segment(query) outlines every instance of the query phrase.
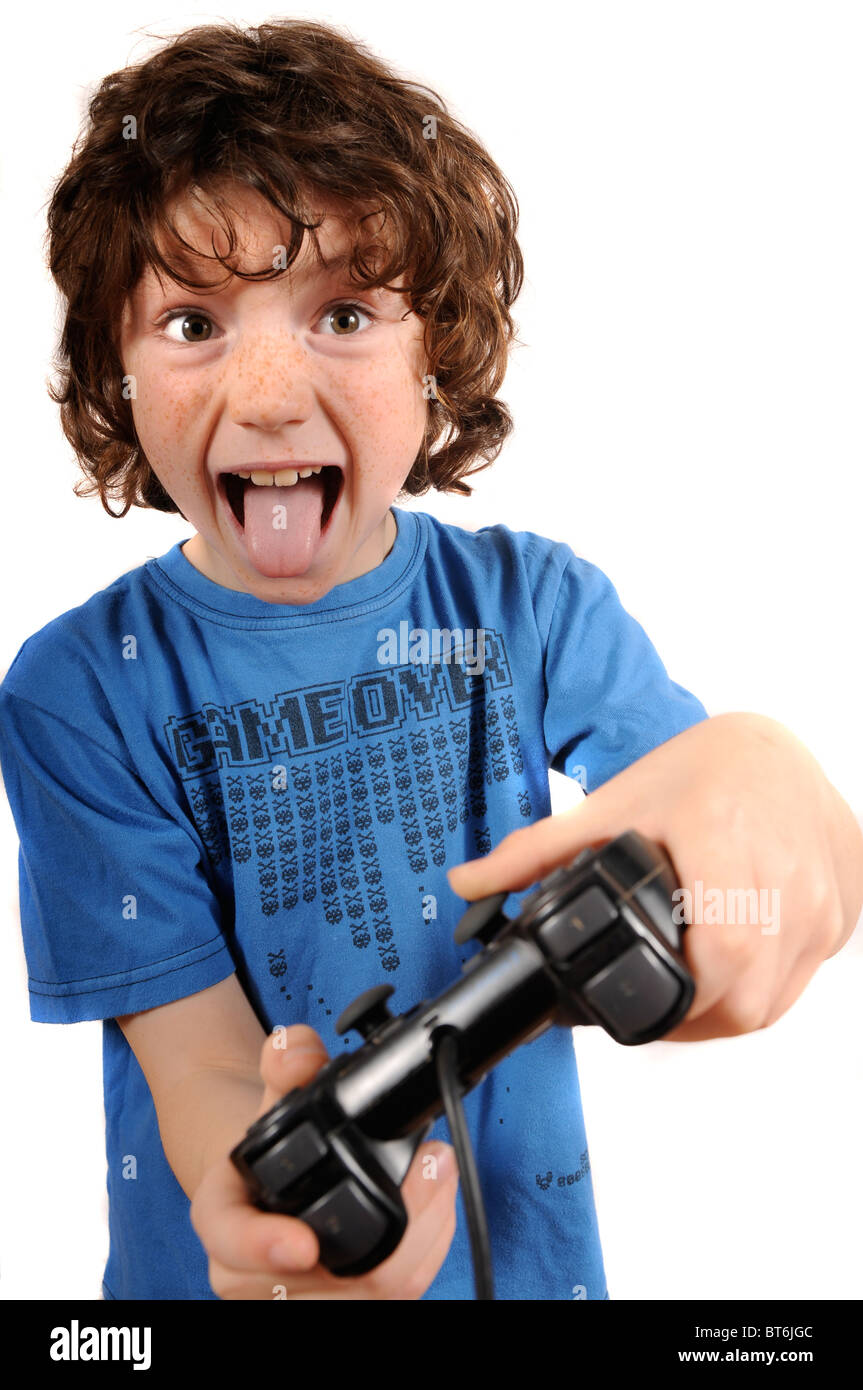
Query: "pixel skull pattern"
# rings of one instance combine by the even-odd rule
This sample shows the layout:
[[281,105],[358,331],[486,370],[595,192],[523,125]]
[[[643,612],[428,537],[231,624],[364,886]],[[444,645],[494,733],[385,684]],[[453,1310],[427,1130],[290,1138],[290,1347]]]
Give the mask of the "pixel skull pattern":
[[486,789],[510,780],[519,816],[530,821],[532,814],[518,732],[510,668],[501,634],[487,628],[484,670],[475,672],[458,649],[449,661],[379,667],[347,679],[277,693],[269,701],[243,700],[228,707],[207,703],[193,713],[171,716],[163,727],[170,753],[184,783],[198,831],[214,868],[254,871],[260,910],[267,917],[319,900],[327,923],[349,931],[353,946],[363,951],[374,945],[384,971],[396,971],[401,961],[383,879],[377,828],[397,825],[409,869],[417,876],[447,863],[447,838],[471,819],[475,857],[490,851]]

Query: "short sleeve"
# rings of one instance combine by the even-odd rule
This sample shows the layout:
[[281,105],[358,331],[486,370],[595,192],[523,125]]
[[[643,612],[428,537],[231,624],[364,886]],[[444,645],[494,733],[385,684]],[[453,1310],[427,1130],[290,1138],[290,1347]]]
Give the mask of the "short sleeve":
[[0,754],[5,788],[19,835],[19,899],[32,1020],[42,1022],[72,1022],[137,1012],[197,992],[227,977],[235,968],[221,925],[221,911],[204,866],[203,850],[191,824],[185,826],[157,803],[131,765],[86,731],[8,689],[8,680],[0,689]]
[[578,780],[588,794],[647,753],[709,715],[699,699],[672,680],[642,626],[622,607],[614,585],[598,567],[578,557],[568,547],[553,610],[545,650],[546,703],[544,729],[550,768]]

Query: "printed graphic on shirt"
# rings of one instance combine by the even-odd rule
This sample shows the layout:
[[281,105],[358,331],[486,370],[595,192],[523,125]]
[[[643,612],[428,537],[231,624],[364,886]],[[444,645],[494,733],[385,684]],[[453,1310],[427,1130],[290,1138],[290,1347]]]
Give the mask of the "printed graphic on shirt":
[[[579,1169],[573,1173],[561,1173],[556,1176],[556,1187],[570,1186],[581,1181],[590,1171],[590,1164],[588,1152],[586,1149],[581,1152]],[[552,1185],[555,1180],[555,1175],[549,1170],[544,1174],[536,1174],[536,1185],[543,1191],[547,1191]]]
[[[526,821],[533,817],[517,725],[510,668],[501,634],[485,628],[485,657],[481,671],[457,649],[449,660],[378,667],[347,679],[280,692],[266,702],[248,699],[227,707],[215,704],[169,718],[164,729],[171,755],[184,781],[195,821],[214,868],[233,860],[235,875],[247,865],[254,871],[261,912],[268,916],[319,900],[329,926],[347,929],[357,950],[376,949],[384,971],[396,971],[400,962],[398,938],[384,887],[378,827],[397,826],[407,865],[416,876],[447,865],[447,836],[471,820],[475,857],[490,851],[486,789],[510,782],[515,812]],[[280,969],[278,954],[269,967]]]

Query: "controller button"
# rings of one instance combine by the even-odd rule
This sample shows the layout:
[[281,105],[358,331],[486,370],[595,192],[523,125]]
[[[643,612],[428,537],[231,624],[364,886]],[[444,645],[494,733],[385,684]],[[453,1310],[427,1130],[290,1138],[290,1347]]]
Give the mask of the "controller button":
[[538,930],[538,940],[551,958],[557,961],[566,961],[589,941],[617,921],[617,910],[600,887],[592,886],[555,912]]
[[583,997],[605,1024],[610,1025],[613,1032],[632,1037],[661,1022],[679,999],[681,986],[677,977],[644,942],[635,945],[597,974],[595,978],[581,988]]
[[522,914],[545,897],[548,892],[569,878],[569,870],[560,866],[540,881],[540,885],[522,901],[521,908]]
[[306,1121],[275,1144],[253,1164],[255,1173],[267,1190],[278,1195],[303,1176],[317,1163],[327,1155],[328,1150],[312,1123]]
[[300,1219],[309,1224],[318,1236],[322,1260],[333,1271],[364,1257],[373,1250],[387,1230],[387,1222],[384,1215],[353,1178],[348,1178],[302,1213]]
[[561,866],[549,873],[542,881],[543,888],[553,887],[568,880],[570,871],[568,867]]
[[355,1028],[367,1040],[371,1035],[393,1018],[385,1002],[394,992],[394,985],[379,985],[358,996],[342,1013],[336,1023],[336,1032],[340,1036]]
[[492,939],[507,919],[502,915],[502,905],[509,895],[509,890],[478,899],[469,907],[460,920],[454,934],[455,943],[460,945],[477,938],[486,943]]

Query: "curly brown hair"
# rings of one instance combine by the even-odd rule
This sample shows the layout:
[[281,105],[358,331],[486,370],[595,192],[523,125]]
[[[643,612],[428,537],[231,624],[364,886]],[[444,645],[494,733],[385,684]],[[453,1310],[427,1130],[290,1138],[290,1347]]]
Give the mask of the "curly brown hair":
[[[424,441],[399,495],[419,496],[431,488],[471,495],[463,477],[490,466],[514,426],[506,404],[493,398],[503,381],[511,340],[518,341],[509,309],[523,286],[523,258],[516,239],[519,205],[508,181],[474,135],[453,117],[435,91],[402,79],[347,33],[315,22],[280,20],[245,29],[233,24],[205,25],[185,31],[140,64],[107,75],[93,95],[69,164],[53,187],[47,217],[48,267],[65,301],[65,317],[54,365],[61,381],[48,387],[87,482],[75,485],[76,496],[97,493],[110,516],[124,516],[132,505],[178,512],[140,449],[117,344],[124,305],[149,265],[189,288],[203,287],[161,254],[158,233],[189,252],[166,209],[194,187],[214,195],[230,245],[226,256],[207,256],[246,280],[281,276],[285,267],[245,273],[227,265],[237,241],[229,209],[218,196],[227,183],[255,190],[292,224],[287,269],[297,257],[307,231],[320,260],[313,199],[320,192],[349,211],[358,230],[374,205],[387,229],[385,244],[354,241],[349,270],[352,281],[370,288],[386,286],[403,275],[411,308],[424,322],[424,348],[432,383]],[[108,497],[123,502],[122,512],[109,508]]]

